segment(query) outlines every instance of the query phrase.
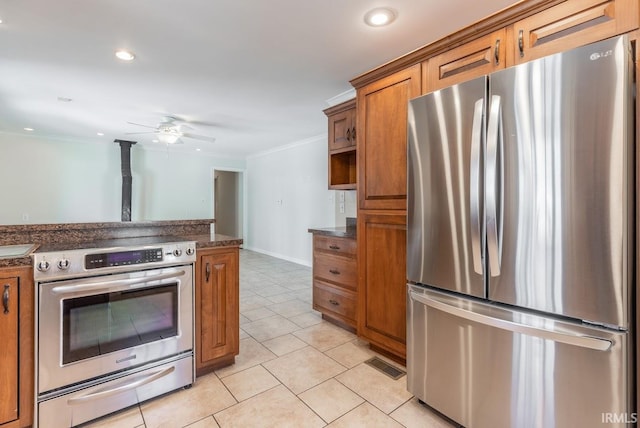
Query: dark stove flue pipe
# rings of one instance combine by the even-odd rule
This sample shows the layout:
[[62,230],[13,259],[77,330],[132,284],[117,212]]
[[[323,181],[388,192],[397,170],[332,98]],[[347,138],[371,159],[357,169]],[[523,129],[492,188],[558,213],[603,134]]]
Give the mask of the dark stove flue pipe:
[[137,142],[117,139],[113,141],[119,144],[121,149],[121,163],[122,185],[122,198],[121,221],[131,222],[132,189],[131,157],[131,152],[130,150],[132,145],[136,144]]

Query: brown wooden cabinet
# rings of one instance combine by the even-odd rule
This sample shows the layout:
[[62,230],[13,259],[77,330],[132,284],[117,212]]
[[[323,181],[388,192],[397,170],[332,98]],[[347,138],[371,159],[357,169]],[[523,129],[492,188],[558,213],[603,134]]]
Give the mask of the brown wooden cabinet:
[[19,400],[18,389],[19,382],[18,377],[19,344],[18,339],[19,335],[18,286],[18,278],[0,278],[0,293],[2,293],[3,306],[0,309],[0,339],[3,345],[3,352],[0,352],[0,394],[0,423],[5,423],[18,419]]
[[385,212],[358,212],[358,229],[359,287],[359,303],[358,334],[368,340],[374,349],[378,348],[391,354],[403,362],[406,356],[406,212],[391,213]]
[[33,275],[30,267],[21,268],[6,268],[0,269],[0,340],[2,347],[0,354],[0,428],[18,428],[31,426],[33,417],[33,382],[34,364],[33,355],[34,351],[33,340]]
[[333,151],[350,147],[355,148],[356,142],[356,132],[355,125],[356,121],[355,104],[355,99],[353,99],[324,110],[324,113],[328,116],[329,130],[328,128],[329,142],[329,151]]
[[564,51],[631,31],[638,27],[639,13],[639,0],[570,0],[518,21],[509,28],[511,56],[512,60],[508,65],[518,64],[545,56]]
[[195,302],[196,368],[197,376],[223,366],[233,363],[235,357],[239,352],[239,247],[220,247],[216,248],[198,250],[196,264]]
[[639,4],[637,0],[574,0],[565,2],[522,19],[511,25],[448,50],[425,61],[423,72],[423,94],[478,77],[509,66],[518,64],[601,40],[631,31],[638,26]]
[[506,61],[506,29],[501,29],[492,33],[469,42],[428,59],[423,71],[423,93],[427,93],[477,77],[485,75],[505,67]]
[[356,103],[354,99],[329,108],[324,111],[328,118],[328,135],[329,139],[328,146],[329,157],[328,168],[328,173],[329,189],[340,190],[349,190],[356,189],[357,178],[356,169]]
[[407,178],[406,167],[407,160],[406,155],[408,100],[421,94],[421,65],[417,64],[358,89],[357,94],[358,116],[358,155],[359,208],[364,210],[373,209],[387,209],[402,210],[406,209],[406,182]]
[[403,360],[406,354],[405,334],[406,330],[405,273],[405,242],[407,181],[407,116],[409,99],[419,96],[421,92],[421,65],[417,64],[359,88],[357,93],[359,138],[358,143],[358,178],[359,182],[358,229],[358,334],[368,340],[371,346]]
[[357,319],[357,282],[356,243],[355,239],[320,235],[314,232],[313,241],[313,308],[323,314],[323,318],[355,331]]

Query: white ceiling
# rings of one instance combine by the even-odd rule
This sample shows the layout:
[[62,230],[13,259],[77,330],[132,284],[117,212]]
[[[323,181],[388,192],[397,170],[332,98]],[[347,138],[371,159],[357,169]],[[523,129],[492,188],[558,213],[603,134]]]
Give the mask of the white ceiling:
[[[1,134],[25,134],[24,127],[35,128],[32,134],[56,140],[108,143],[119,137],[152,146],[153,135],[125,135],[144,130],[126,122],[156,125],[167,114],[198,122],[192,132],[216,137],[214,144],[189,140],[174,149],[241,157],[326,133],[325,101],[351,88],[349,79],[472,23],[515,2],[509,0],[87,0],[0,0],[0,121]],[[397,11],[397,19],[390,27],[372,28],[364,24],[363,15],[376,6],[389,6]],[[114,58],[114,52],[122,47],[133,51],[138,58],[128,64]],[[72,102],[59,102],[58,97],[72,98]]]

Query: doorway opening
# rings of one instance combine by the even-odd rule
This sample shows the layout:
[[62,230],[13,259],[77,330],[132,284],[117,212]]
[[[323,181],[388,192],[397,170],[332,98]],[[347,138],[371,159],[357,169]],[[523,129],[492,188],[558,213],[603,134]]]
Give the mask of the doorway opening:
[[214,230],[216,234],[221,234],[243,239],[244,225],[244,171],[225,169],[216,169],[213,170],[213,211],[215,222]]

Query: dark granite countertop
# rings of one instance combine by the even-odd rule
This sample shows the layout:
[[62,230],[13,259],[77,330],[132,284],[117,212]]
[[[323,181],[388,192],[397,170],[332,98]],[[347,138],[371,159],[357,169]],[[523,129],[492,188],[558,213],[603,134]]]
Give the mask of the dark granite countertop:
[[309,228],[308,232],[321,235],[339,237],[352,239],[356,239],[356,227],[330,227],[328,228]]
[[218,247],[231,246],[239,246],[243,244],[243,239],[220,234],[201,234],[197,235],[190,235],[182,236],[183,240],[192,241],[196,241],[196,249],[202,249]]
[[17,267],[32,266],[32,261],[31,256],[27,256],[19,257],[8,257],[0,258],[0,268],[9,267]]
[[[166,242],[191,241],[196,241],[196,249],[202,249],[229,246],[239,246],[243,243],[242,239],[219,234],[198,234],[196,235],[172,236],[140,237],[115,239],[109,240],[99,240],[79,243],[77,242],[61,242],[50,244],[45,244],[35,248],[33,252],[54,251],[60,251],[73,248],[94,248],[113,247],[131,245],[145,245],[153,243]],[[0,268],[7,267],[12,267],[31,266],[33,263],[31,255],[19,257],[10,257],[0,258]]]

